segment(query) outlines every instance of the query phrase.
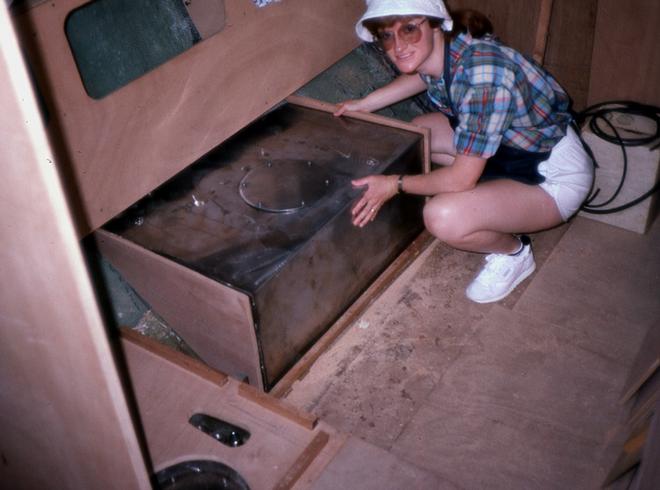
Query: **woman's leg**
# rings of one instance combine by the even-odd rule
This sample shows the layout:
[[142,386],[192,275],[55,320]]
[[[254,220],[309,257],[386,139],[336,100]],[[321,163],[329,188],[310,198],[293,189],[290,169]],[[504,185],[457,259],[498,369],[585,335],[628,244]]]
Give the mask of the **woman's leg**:
[[429,231],[441,240],[456,248],[476,252],[488,253],[486,264],[466,289],[466,296],[473,301],[483,303],[498,301],[504,298],[535,270],[535,264],[529,243],[525,238],[518,239],[512,234],[538,231],[556,226],[563,221],[554,199],[539,186],[533,186],[506,179],[502,179],[479,184],[472,191],[440,194],[431,199],[424,208],[425,223]]
[[440,113],[428,113],[413,119],[412,123],[418,126],[431,129],[431,159],[433,163],[444,165],[450,165],[453,161],[456,153],[453,139],[454,133],[446,116]]
[[440,194],[432,198],[424,207],[424,218],[427,229],[435,236],[455,248],[475,252],[508,254],[516,251],[520,243],[513,233],[528,233],[550,228],[562,223],[562,218],[552,197],[538,186],[529,185],[506,179],[500,179],[479,184],[470,191]]

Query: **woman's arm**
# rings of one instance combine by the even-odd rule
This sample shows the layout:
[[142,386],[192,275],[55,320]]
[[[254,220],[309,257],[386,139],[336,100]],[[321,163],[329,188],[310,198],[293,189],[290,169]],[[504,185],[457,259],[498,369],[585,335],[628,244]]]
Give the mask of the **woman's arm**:
[[458,192],[470,190],[475,187],[484,169],[487,159],[480,157],[460,154],[456,156],[452,165],[437,169],[428,174],[408,175],[404,177],[403,185],[403,189],[406,193],[431,196],[444,192]]
[[[485,158],[466,155],[458,155],[451,166],[437,169],[428,174],[406,175],[403,182],[403,191],[410,194],[425,195],[431,196],[445,192],[456,192],[467,191],[475,187],[484,169],[486,162]],[[352,220],[354,225],[362,227],[374,219],[383,204],[398,193],[398,175],[372,175],[351,182],[355,187],[366,187],[365,192],[352,208]]]
[[354,111],[373,112],[388,106],[426,90],[426,85],[419,75],[415,74],[403,74],[388,84],[372,92],[362,99],[345,101],[338,104],[338,108],[333,115],[340,116],[347,111]]

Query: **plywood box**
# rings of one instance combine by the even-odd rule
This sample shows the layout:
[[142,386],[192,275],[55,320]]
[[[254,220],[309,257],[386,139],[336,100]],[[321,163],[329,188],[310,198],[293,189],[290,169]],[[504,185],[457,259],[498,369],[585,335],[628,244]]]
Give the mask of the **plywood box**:
[[[342,433],[312,415],[208,368],[182,354],[172,351],[134,332],[124,331],[122,342],[126,357],[130,382],[135,389],[138,412],[146,438],[148,454],[159,484],[176,472],[173,468],[205,469],[217,464],[228,477],[219,488],[248,488],[252,490],[305,490],[339,488],[362,488],[368,480],[374,489],[393,490],[404,488],[413,482],[423,488],[439,488],[439,478],[398,458],[381,449]],[[173,386],[163,391],[161,386]],[[210,473],[198,477],[209,478]],[[173,488],[165,485],[156,488]]]
[[[139,418],[146,437],[149,459],[161,485],[168,468],[183,462],[200,461],[221,463],[234,470],[231,488],[270,489],[284,482],[290,483],[289,489],[307,472],[314,471],[314,466],[331,459],[347,438],[313,416],[278,400],[273,399],[220,373],[207,369],[202,365],[133,332],[125,330],[122,343],[126,358],[129,378],[135,392]],[[194,424],[195,420],[208,419],[207,424]]]

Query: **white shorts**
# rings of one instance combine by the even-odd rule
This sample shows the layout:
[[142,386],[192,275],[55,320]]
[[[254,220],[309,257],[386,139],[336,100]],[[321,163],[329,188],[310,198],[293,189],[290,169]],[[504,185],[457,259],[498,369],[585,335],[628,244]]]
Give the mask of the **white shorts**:
[[591,190],[594,177],[594,170],[592,161],[582,145],[579,137],[573,128],[569,126],[566,134],[554,147],[549,158],[539,164],[538,171],[546,180],[539,186],[553,198],[564,221],[566,221],[578,211]]

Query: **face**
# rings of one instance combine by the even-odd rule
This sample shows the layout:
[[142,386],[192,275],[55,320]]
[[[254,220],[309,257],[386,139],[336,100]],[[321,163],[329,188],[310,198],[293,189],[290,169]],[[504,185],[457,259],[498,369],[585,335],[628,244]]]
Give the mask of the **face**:
[[434,49],[434,29],[430,26],[427,17],[415,17],[395,22],[390,26],[379,29],[377,37],[381,45],[392,61],[402,73],[412,74],[419,71],[424,64],[428,62]]

